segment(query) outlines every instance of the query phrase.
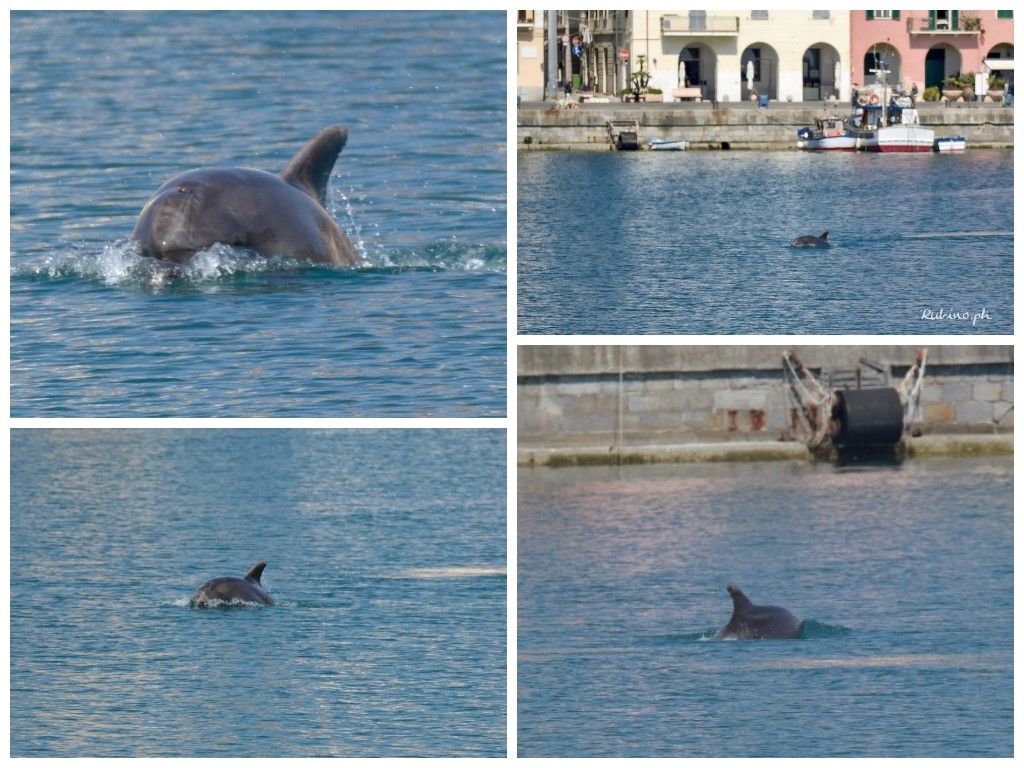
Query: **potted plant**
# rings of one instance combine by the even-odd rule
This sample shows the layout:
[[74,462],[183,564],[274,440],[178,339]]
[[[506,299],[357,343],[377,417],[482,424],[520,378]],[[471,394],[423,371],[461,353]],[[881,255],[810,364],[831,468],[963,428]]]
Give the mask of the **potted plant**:
[[951,75],[943,81],[942,95],[944,99],[951,101],[955,101],[963,95],[963,91],[961,87],[959,75]]
[[971,101],[974,99],[975,91],[975,75],[972,71],[961,75],[959,80],[961,88],[963,92],[963,97],[965,101]]
[[634,99],[638,104],[641,99],[641,94],[645,93],[650,80],[650,72],[644,70],[645,56],[639,54],[637,58],[638,70],[632,74],[630,78]]
[[995,76],[989,79],[987,95],[991,97],[995,101],[1001,101],[1004,96],[1005,79],[997,76]]

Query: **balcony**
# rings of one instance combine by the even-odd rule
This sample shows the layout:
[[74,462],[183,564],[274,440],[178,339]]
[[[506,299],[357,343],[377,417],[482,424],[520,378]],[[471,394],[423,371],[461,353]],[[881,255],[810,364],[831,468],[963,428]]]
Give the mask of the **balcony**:
[[696,16],[664,15],[662,19],[662,34],[667,37],[674,36],[738,36],[739,18],[735,16]]
[[[981,20],[975,11],[959,11],[943,12],[939,11],[933,15],[911,15],[907,20],[907,27],[910,35],[944,35],[977,36],[983,33]],[[949,14],[943,16],[938,14]]]

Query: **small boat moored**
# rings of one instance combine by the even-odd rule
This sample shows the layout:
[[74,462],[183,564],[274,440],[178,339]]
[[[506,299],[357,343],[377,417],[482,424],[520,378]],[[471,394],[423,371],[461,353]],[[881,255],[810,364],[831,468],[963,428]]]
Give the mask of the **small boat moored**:
[[954,137],[942,137],[935,139],[934,146],[934,150],[939,152],[952,151],[964,151],[966,148],[966,139],[962,136],[956,136]]
[[856,139],[849,134],[842,118],[831,116],[825,116],[815,120],[815,127],[805,127],[798,130],[798,148],[810,151],[855,151],[857,147]]
[[671,151],[669,150],[680,151],[688,150],[689,142],[684,139],[672,140],[655,137],[651,137],[647,139],[648,148],[654,150]]

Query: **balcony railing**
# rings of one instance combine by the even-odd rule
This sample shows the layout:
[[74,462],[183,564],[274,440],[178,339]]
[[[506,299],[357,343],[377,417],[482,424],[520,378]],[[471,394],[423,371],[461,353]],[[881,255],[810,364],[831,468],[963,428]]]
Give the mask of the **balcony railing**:
[[696,16],[666,15],[662,18],[662,34],[667,35],[738,35],[739,18],[735,16]]
[[983,31],[981,20],[976,11],[954,11],[950,16],[943,18],[918,15],[911,15],[907,20],[907,26],[910,34],[943,34],[980,35]]

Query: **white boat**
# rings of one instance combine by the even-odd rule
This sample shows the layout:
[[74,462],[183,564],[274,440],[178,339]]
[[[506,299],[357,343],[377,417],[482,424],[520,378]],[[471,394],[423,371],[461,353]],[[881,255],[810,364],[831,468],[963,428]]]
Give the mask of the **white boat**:
[[810,151],[853,151],[857,149],[856,139],[849,134],[842,119],[834,116],[827,116],[816,119],[814,127],[805,127],[798,130],[798,148]]
[[891,152],[916,153],[931,152],[935,141],[934,130],[919,125],[917,109],[902,108],[894,104],[886,106],[867,106],[858,108],[847,122],[848,133],[855,139],[857,148],[875,152]]
[[957,136],[953,137],[942,137],[935,139],[934,146],[935,151],[964,151],[966,147],[966,139],[962,136]]
[[669,150],[682,151],[688,149],[689,143],[686,139],[672,140],[655,137],[652,137],[647,139],[649,149],[654,150]]

